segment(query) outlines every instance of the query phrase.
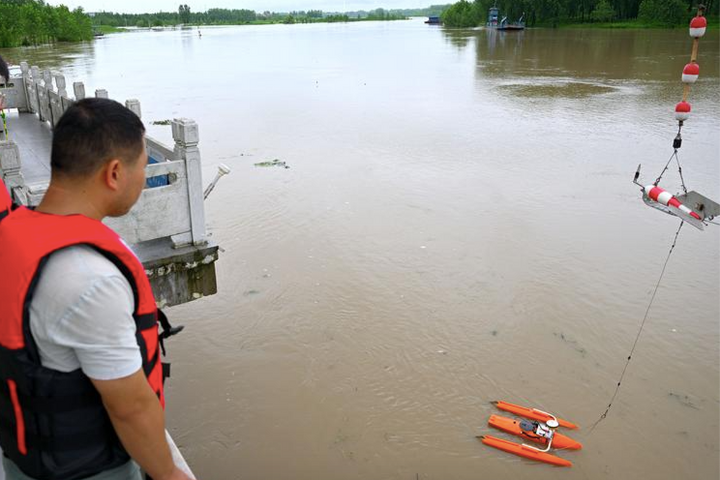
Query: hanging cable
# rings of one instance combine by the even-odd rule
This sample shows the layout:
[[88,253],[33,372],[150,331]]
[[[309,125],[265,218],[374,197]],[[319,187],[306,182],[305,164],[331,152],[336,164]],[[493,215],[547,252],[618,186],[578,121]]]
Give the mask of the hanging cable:
[[674,155],[678,166],[678,170],[681,181],[681,185],[683,190],[683,193],[687,194],[687,188],[686,188],[682,172],[682,168],[679,161],[679,158],[676,151],[675,155]]
[[[675,149],[672,155],[671,155],[664,168],[653,184],[654,186],[658,186],[658,185],[664,174],[668,169],[671,162],[672,162],[673,158],[677,158],[677,149]],[[679,161],[678,164],[679,166]]]
[[628,356],[615,390],[609,403],[605,411],[589,430],[588,435],[593,432],[593,431],[600,422],[605,419],[614,401],[618,394],[620,387],[641,335],[657,292],[663,277],[671,255],[675,247],[681,229],[684,223],[682,220],[676,233],[660,275],[652,295],[644,316],[629,355]]

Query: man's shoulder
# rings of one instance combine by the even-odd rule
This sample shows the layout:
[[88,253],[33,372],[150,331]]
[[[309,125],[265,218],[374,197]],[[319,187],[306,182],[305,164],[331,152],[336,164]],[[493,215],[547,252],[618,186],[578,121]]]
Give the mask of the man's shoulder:
[[39,287],[40,289],[44,286],[51,288],[55,294],[70,299],[80,296],[99,282],[114,278],[121,279],[126,283],[127,281],[116,265],[96,249],[87,245],[74,245],[55,252],[50,255],[42,271]]
[[107,276],[122,275],[117,266],[96,249],[88,245],[81,244],[64,248],[51,254],[45,267],[47,269],[62,269],[69,274],[77,276],[83,276],[100,277]]

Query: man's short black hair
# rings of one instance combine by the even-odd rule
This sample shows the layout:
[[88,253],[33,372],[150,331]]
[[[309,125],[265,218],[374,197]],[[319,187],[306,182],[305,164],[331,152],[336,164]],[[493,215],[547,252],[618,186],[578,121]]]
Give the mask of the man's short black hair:
[[0,83],[8,83],[9,81],[9,70],[7,64],[2,57],[1,55],[0,57]]
[[52,144],[51,161],[52,173],[64,176],[87,177],[99,170],[107,161],[116,158],[127,163],[131,163],[136,160],[142,151],[145,131],[144,125],[137,115],[116,101],[100,98],[86,98],[71,105],[61,117],[54,129]]

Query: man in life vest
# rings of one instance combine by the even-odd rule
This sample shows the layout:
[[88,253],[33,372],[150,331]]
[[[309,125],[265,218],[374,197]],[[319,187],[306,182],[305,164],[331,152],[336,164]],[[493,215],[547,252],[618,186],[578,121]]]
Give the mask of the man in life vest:
[[[37,210],[20,207],[6,213],[0,221],[0,434],[6,480],[71,480],[141,480],[140,468],[155,480],[189,480],[173,463],[165,435],[163,377],[159,351],[169,323],[157,308],[142,264],[119,236],[101,222],[102,218],[126,214],[138,199],[145,184],[146,155],[143,124],[134,113],[113,100],[94,98],[79,101],[68,109],[55,127],[52,145],[50,186]],[[160,335],[158,321],[164,326]]]

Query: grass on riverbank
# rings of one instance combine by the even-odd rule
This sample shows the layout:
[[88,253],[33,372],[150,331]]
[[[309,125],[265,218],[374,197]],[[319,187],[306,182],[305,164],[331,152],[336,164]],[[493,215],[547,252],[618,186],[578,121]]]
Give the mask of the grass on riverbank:
[[579,23],[559,25],[559,28],[580,29],[586,29],[590,28],[597,29],[646,29],[669,28],[679,28],[679,26],[675,27],[669,27],[665,25],[655,24],[651,24],[634,20],[629,21],[600,23]]
[[[639,20],[627,20],[629,21],[600,23],[582,23],[562,24],[557,27],[561,28],[584,29],[592,28],[609,29],[656,29],[679,28],[687,28],[687,24],[673,26],[669,26],[664,24],[643,22]],[[708,23],[708,31],[720,30],[720,20],[716,17],[707,17]]]
[[96,31],[104,34],[115,33],[124,32],[128,30],[125,30],[125,29],[107,25],[97,25],[93,26],[93,31]]

